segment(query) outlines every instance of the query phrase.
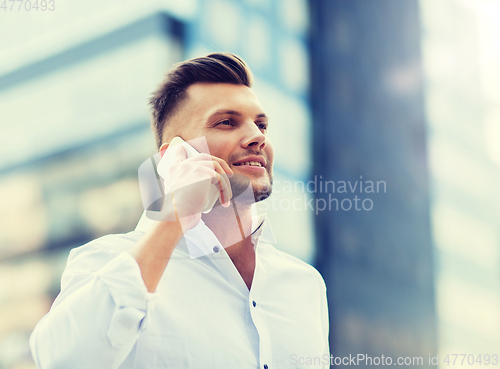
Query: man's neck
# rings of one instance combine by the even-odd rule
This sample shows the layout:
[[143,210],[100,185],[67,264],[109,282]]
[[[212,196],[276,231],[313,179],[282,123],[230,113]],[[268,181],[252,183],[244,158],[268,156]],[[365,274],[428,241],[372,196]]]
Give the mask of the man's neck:
[[231,206],[227,208],[220,206],[216,206],[209,214],[202,214],[202,218],[205,224],[210,228],[226,251],[248,287],[250,289],[251,284],[255,267],[255,250],[251,240],[252,226],[252,212],[250,206],[240,206],[231,200]]

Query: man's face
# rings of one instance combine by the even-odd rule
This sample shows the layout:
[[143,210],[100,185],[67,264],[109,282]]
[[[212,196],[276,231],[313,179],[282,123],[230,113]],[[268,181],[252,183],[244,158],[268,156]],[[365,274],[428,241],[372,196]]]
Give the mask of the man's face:
[[[250,179],[254,192],[256,201],[260,201],[270,196],[272,181],[272,168],[274,157],[274,151],[271,143],[267,135],[268,120],[260,103],[253,91],[247,86],[222,83],[198,83],[190,86],[187,90],[188,97],[182,103],[164,132],[164,142],[169,142],[174,136],[179,135],[186,141],[203,136],[206,138],[211,155],[216,156],[226,161],[235,174],[231,181],[234,193],[241,192],[247,187],[249,182],[238,180],[239,175],[244,175]],[[239,190],[238,186],[244,187]]]

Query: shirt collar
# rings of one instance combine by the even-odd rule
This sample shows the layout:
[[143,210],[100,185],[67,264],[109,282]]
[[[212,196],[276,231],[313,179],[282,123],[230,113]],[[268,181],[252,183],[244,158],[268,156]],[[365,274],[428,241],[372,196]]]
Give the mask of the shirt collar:
[[253,216],[252,221],[252,243],[256,244],[257,240],[264,243],[276,244],[276,240],[269,221],[267,216],[268,215],[264,213],[259,215]]
[[[188,244],[189,253],[192,259],[205,255],[215,253],[214,246],[222,248],[221,244],[217,238],[201,219],[200,222],[193,228],[187,231],[184,237],[188,240],[193,241]],[[266,243],[275,244],[276,242],[270,223],[266,214],[257,215],[255,207],[252,208],[252,232],[251,239],[253,244],[256,245],[259,243]],[[149,218],[144,211],[135,229],[137,231],[146,232],[156,221]],[[194,247],[189,247],[189,244],[197,245]]]

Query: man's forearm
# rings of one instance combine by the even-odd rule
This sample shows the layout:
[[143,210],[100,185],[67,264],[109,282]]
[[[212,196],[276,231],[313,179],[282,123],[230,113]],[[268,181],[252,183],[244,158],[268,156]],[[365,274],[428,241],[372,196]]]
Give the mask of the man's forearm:
[[143,280],[147,288],[148,292],[154,292],[161,278],[170,258],[171,254],[183,235],[183,231],[179,221],[161,221],[155,223],[144,235],[130,251],[132,255],[136,260],[140,268]]

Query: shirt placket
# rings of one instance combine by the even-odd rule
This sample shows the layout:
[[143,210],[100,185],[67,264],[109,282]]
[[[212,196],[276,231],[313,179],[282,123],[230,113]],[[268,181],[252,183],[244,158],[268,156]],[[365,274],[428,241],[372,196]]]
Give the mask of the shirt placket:
[[212,248],[214,252],[206,255],[213,263],[230,284],[246,298],[249,305],[250,316],[259,338],[259,368],[264,369],[269,369],[273,368],[272,359],[272,347],[270,334],[265,312],[266,302],[258,299],[265,286],[267,273],[259,260],[259,238],[262,232],[263,228],[257,230],[252,236],[252,241],[255,245],[256,264],[251,289],[249,290],[229,256],[216,237],[207,226],[197,228],[198,242],[203,243],[205,249]]
[[259,368],[264,369],[269,369],[273,367],[272,360],[272,348],[271,339],[266,317],[266,311],[267,301],[260,298],[265,286],[267,278],[267,273],[260,262],[258,242],[258,237],[257,235],[255,248],[256,254],[256,265],[252,284],[249,296],[249,302],[250,314],[254,325],[258,333],[259,339]]

